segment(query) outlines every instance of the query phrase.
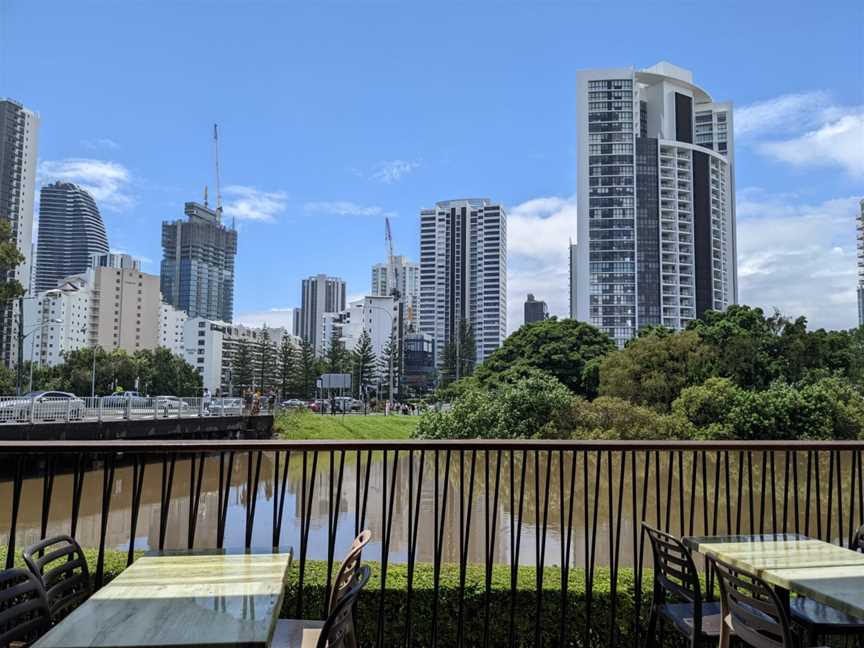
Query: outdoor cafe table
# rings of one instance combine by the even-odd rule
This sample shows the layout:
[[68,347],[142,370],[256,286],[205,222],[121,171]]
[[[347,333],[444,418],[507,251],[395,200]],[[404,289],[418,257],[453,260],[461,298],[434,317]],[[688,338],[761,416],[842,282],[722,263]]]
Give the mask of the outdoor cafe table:
[[270,643],[281,606],[285,582],[291,559],[290,549],[279,553],[227,552],[169,552],[142,556],[35,643],[33,648],[136,647],[166,647],[241,646],[247,648],[266,648]]
[[692,550],[756,575],[776,588],[788,605],[788,592],[794,592],[842,611],[852,616],[864,619],[864,555],[829,543],[795,534],[767,534],[744,536],[684,537],[683,542]]

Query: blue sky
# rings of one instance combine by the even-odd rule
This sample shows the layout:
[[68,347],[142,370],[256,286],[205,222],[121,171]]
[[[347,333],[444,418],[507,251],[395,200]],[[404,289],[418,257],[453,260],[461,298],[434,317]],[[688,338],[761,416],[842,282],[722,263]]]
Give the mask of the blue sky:
[[145,269],[158,273],[161,220],[181,218],[183,201],[201,199],[205,183],[213,187],[211,128],[219,122],[226,213],[237,215],[239,234],[235,319],[279,325],[287,307],[298,305],[300,278],[320,271],[346,278],[350,296],[368,292],[370,265],[385,258],[383,215],[391,215],[397,253],[418,257],[418,211],[440,199],[487,196],[510,207],[510,329],[521,323],[521,303],[528,290],[549,302],[553,313],[567,312],[567,238],[575,233],[575,70],[585,67],[631,65],[642,68],[664,59],[694,71],[696,82],[718,99],[736,103],[740,301],[808,316],[815,326],[848,327],[856,324],[854,198],[864,196],[864,4],[857,2],[451,2],[379,1],[327,2],[145,2],[6,0],[0,3],[0,96],[14,97],[41,114],[40,177],[72,179],[92,189],[103,212],[112,248],[146,258]]

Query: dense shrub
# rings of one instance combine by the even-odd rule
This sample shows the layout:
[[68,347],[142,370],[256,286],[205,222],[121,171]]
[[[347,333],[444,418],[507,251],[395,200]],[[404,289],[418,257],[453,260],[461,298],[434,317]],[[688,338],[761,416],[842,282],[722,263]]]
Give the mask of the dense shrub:
[[614,350],[614,344],[607,334],[588,324],[569,319],[560,320],[553,318],[525,325],[509,336],[498,350],[492,353],[476,371],[474,375],[480,385],[489,388],[497,387],[500,375],[508,371],[517,371],[521,368],[528,367],[540,370],[554,377],[573,392],[589,397],[594,396],[596,366],[590,363],[593,359],[602,357]]
[[702,438],[734,438],[746,440],[771,439],[858,439],[864,429],[864,399],[857,389],[839,378],[825,378],[797,386],[776,382],[763,390],[744,390],[727,379],[713,378],[700,385],[685,389],[673,405],[673,412],[693,425],[697,435]]
[[569,435],[559,427],[558,417],[566,413],[573,397],[569,390],[552,376],[532,375],[527,378],[519,378],[512,382],[505,382],[493,390],[476,387],[466,390],[447,411],[424,413],[414,433],[415,438],[441,439],[448,438],[552,438]]
[[559,418],[559,426],[569,433],[567,437],[585,439],[688,439],[693,431],[684,417],[662,414],[650,408],[634,404],[619,398],[603,396],[591,401],[575,398],[566,415]]

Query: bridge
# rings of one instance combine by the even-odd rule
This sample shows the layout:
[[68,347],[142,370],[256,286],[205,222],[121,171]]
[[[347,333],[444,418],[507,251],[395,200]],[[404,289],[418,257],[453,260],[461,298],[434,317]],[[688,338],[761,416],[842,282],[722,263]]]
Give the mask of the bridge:
[[241,399],[161,396],[151,397],[120,395],[81,398],[70,395],[60,396],[41,395],[33,397],[0,397],[0,440],[64,440],[68,441],[141,439],[259,439],[272,437],[273,415],[266,408],[246,409]]

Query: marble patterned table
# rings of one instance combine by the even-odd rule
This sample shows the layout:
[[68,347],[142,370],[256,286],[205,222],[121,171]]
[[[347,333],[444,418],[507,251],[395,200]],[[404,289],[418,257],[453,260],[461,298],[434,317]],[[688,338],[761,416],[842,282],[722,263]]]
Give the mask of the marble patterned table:
[[692,550],[755,574],[772,585],[788,592],[794,592],[843,611],[850,615],[864,619],[864,555],[835,545],[795,534],[770,534],[747,536],[686,537],[683,542]]
[[175,552],[141,557],[34,644],[34,648],[123,647],[127,648],[226,646],[252,648],[268,648],[282,604],[284,587],[291,558],[290,551],[281,553]]

